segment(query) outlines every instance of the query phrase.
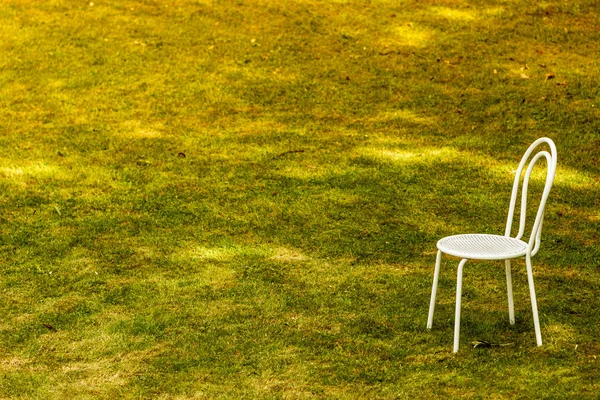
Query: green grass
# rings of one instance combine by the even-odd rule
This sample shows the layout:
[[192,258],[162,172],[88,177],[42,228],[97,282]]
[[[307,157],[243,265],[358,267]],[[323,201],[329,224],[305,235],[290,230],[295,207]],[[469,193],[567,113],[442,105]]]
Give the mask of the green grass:
[[[599,390],[600,224],[600,65],[599,9],[593,0],[530,2],[512,0],[344,1],[189,0],[51,1],[5,0],[0,5],[0,398],[174,398],[549,398],[596,398]],[[526,147],[540,136],[549,136],[558,144],[559,168],[547,211],[541,252],[533,259],[544,346],[536,347],[523,262],[516,262],[514,277],[517,325],[509,326],[502,263],[468,263],[465,269],[461,351],[452,355],[456,260],[447,259],[443,267],[433,331],[425,329],[437,239],[461,232],[502,233],[513,171]],[[478,350],[469,345],[474,339],[512,345]]]

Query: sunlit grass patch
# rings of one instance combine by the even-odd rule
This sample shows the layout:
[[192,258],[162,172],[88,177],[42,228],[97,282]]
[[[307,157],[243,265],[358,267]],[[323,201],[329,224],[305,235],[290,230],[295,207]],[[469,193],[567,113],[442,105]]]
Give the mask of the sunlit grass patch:
[[274,261],[294,263],[305,261],[310,258],[298,250],[286,248],[276,248],[274,251],[275,254],[271,257]]
[[367,119],[374,122],[378,122],[387,123],[399,121],[404,122],[430,125],[435,123],[435,119],[430,117],[424,116],[419,115],[412,111],[408,110],[388,110],[379,113],[372,116],[368,116]]
[[[429,10],[432,14],[447,18],[451,20],[469,22],[478,19],[478,16],[475,10],[461,9],[452,8],[448,7],[433,7]],[[493,11],[491,12],[487,11],[486,13],[493,13]]]
[[502,6],[498,6],[496,7],[492,7],[486,8],[482,10],[482,13],[486,15],[495,17],[499,17],[503,16],[506,12],[507,10],[508,9]]
[[131,121],[126,121],[123,125],[123,132],[119,133],[119,135],[125,138],[130,139],[147,139],[158,138],[164,135],[161,132],[161,126],[142,126],[141,121],[137,120],[133,120]]
[[383,150],[378,146],[370,150],[366,149],[365,150],[366,155],[370,153],[379,158],[385,160],[389,160],[402,164],[418,164],[429,165],[433,162],[449,162],[461,158],[461,153],[453,148],[434,148],[426,149],[421,147],[416,151],[405,151],[399,150],[395,151],[391,150]]
[[237,253],[234,248],[207,248],[202,247],[198,248],[194,248],[182,253],[176,254],[175,257],[176,260],[199,260],[230,261],[234,258]]
[[34,163],[36,164],[25,165],[18,167],[3,167],[2,172],[7,179],[19,180],[25,178],[40,180],[47,179],[62,180],[66,179],[69,174],[56,165],[50,165],[46,163]]
[[335,171],[329,171],[322,166],[314,165],[315,164],[301,163],[303,164],[292,165],[294,164],[287,165],[277,172],[281,175],[290,178],[295,178],[305,180],[322,178]]
[[560,166],[555,180],[555,184],[565,187],[568,187],[574,189],[591,189],[597,184],[597,180],[596,180],[587,172]]
[[431,39],[436,34],[431,30],[411,22],[391,27],[386,37],[376,42],[376,46],[385,50],[391,48],[395,49],[404,47],[415,48],[421,48],[426,47]]

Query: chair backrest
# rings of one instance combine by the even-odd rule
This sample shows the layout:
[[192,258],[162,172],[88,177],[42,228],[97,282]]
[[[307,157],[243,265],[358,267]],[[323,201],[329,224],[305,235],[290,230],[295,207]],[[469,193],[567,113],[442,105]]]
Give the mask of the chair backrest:
[[[531,158],[524,177],[521,189],[521,196],[519,228],[516,238],[521,239],[525,231],[527,199],[527,193],[530,176],[534,166],[540,158],[545,157],[547,164],[547,168],[546,181],[536,216],[529,239],[528,244],[531,255],[535,255],[539,249],[540,245],[541,233],[546,202],[552,186],[556,170],[557,160],[557,153],[555,144],[550,138],[540,138],[530,145],[523,157],[516,172],[511,197],[510,206],[508,214],[505,236],[510,236],[521,178],[522,172],[529,159]],[[543,150],[537,152],[531,157],[537,147],[543,144],[544,142],[549,146],[550,152]]]

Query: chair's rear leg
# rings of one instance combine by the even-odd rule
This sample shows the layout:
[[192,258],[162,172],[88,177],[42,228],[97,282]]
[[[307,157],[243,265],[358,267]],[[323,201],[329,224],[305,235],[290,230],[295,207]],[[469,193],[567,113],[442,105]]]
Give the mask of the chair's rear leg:
[[455,320],[454,343],[453,351],[454,353],[458,352],[459,348],[460,321],[461,306],[462,288],[462,281],[463,269],[465,262],[466,264],[467,258],[460,261],[457,272],[457,280],[456,301]]
[[540,346],[542,345],[542,341],[541,332],[538,313],[536,296],[535,291],[533,277],[531,261],[531,257],[528,253],[526,257],[528,282],[529,286],[532,308],[536,338],[537,345]]
[[505,260],[506,274],[507,287],[508,297],[509,319],[510,324],[513,325],[515,324],[514,306],[513,293],[512,285],[511,266],[511,260]]
[[430,302],[429,312],[427,326],[428,330],[432,328],[433,317],[438,284],[440,268],[441,261],[441,257],[442,253],[438,250],[434,272],[434,276],[432,288],[432,292]]

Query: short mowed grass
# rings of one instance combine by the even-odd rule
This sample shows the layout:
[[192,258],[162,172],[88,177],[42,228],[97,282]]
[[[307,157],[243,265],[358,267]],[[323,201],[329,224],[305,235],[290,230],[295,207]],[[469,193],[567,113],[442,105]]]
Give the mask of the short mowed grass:
[[[600,237],[600,111],[600,9],[594,0],[529,2],[513,0],[341,1],[193,0],[3,0],[0,5],[0,398],[42,399],[175,398],[336,398],[340,399],[467,398],[597,398],[600,387]],[[552,138],[558,146],[559,168],[545,218],[542,249],[533,261],[544,346],[536,347],[523,261],[514,263],[516,326],[508,323],[503,262],[469,262],[465,269],[460,353],[452,354],[456,260],[444,259],[433,330],[425,329],[437,240],[446,235],[470,232],[503,233],[513,173],[526,146],[542,135]],[[501,345],[473,349],[474,340]]]

